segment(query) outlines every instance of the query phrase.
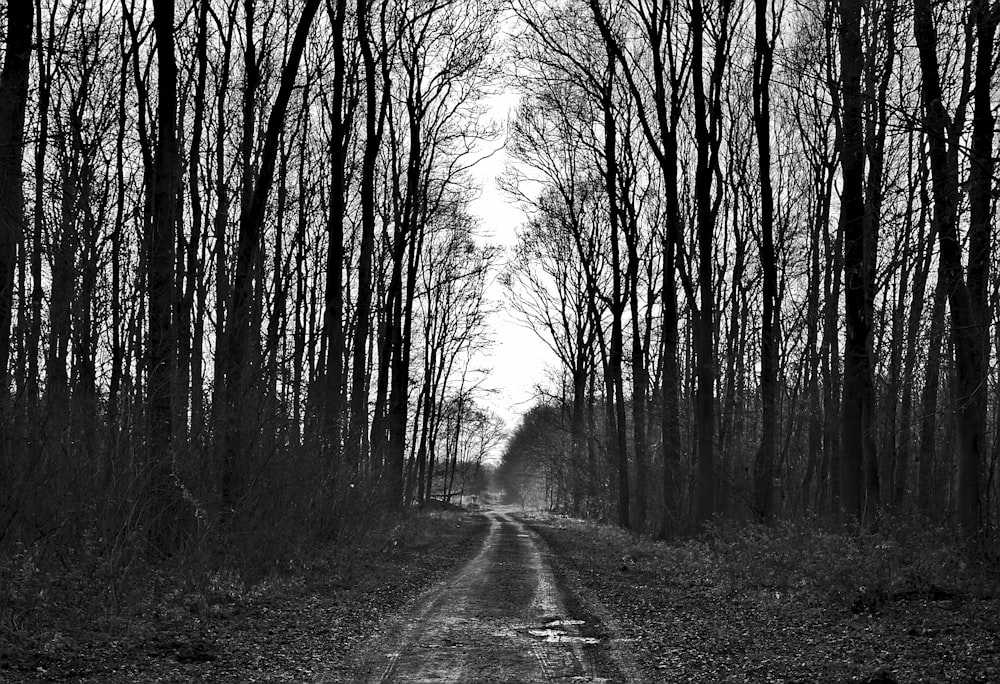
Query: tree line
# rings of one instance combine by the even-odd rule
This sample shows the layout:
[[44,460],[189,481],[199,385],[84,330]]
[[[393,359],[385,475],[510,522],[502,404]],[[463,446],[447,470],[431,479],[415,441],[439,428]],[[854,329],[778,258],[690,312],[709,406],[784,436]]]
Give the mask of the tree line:
[[1000,344],[996,319],[1000,287],[995,268],[997,70],[999,3],[987,0],[935,3],[918,0],[802,2],[798,0],[554,0],[512,3],[520,28],[512,41],[521,101],[511,125],[506,190],[530,215],[505,278],[522,319],[533,325],[558,358],[557,380],[515,433],[500,469],[510,488],[534,488],[554,507],[617,521],[622,526],[671,536],[702,528],[713,520],[814,519],[875,525],[884,516],[918,514],[957,526],[968,541],[996,539],[1000,393],[995,367]]
[[372,512],[451,495],[458,461],[483,458],[500,438],[499,419],[482,406],[484,372],[476,358],[488,343],[486,288],[498,259],[468,208],[476,190],[469,170],[499,132],[483,105],[502,71],[497,48],[500,6],[489,0],[307,0],[272,3],[253,0],[10,0],[3,9],[4,66],[0,82],[0,469],[0,548],[17,549],[83,545],[119,562],[149,554],[172,555],[203,543],[281,558],[319,533],[328,536]]

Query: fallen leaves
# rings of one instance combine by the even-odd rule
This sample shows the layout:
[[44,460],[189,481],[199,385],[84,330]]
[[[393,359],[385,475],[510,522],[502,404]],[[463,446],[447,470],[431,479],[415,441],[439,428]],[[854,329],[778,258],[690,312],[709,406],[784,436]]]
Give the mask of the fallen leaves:
[[[635,553],[635,537],[606,526],[562,519],[555,523],[535,519],[530,525],[547,542],[569,590],[614,617],[621,630],[615,637],[632,656],[643,680],[687,682],[1000,682],[1000,601],[995,596],[935,601],[926,595],[903,599],[884,597],[874,612],[866,609],[853,614],[846,602],[799,582],[779,583],[774,586],[747,586],[728,575],[708,546],[695,542],[676,547],[650,541],[644,553]],[[622,557],[629,557],[628,572],[623,571]]]
[[454,571],[476,548],[488,525],[478,516],[444,516],[414,516],[382,535],[355,541],[347,554],[324,550],[297,569],[267,577],[249,586],[230,573],[216,573],[194,588],[181,574],[160,576],[157,586],[135,594],[121,615],[98,619],[80,612],[85,604],[51,606],[33,617],[32,624],[18,631],[0,630],[0,681],[153,682],[213,681],[226,682],[351,681],[347,666],[356,650],[387,616],[403,611],[427,587]]

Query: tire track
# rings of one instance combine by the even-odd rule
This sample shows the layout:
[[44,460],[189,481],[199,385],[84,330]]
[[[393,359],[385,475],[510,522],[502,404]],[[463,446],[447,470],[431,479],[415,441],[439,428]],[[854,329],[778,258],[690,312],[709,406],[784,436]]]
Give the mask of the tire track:
[[577,625],[582,621],[568,614],[553,572],[542,552],[541,540],[522,523],[509,517],[504,510],[490,512],[490,529],[478,553],[452,577],[425,594],[407,616],[384,634],[369,641],[364,653],[359,655],[358,678],[370,682],[473,682],[502,681],[545,682],[605,682],[609,679],[597,672],[591,649],[597,647],[597,639],[581,635]]

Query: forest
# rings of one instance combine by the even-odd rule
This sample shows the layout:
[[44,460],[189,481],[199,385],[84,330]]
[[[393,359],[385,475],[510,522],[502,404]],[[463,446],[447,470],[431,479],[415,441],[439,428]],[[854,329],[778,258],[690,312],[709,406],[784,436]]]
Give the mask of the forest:
[[876,526],[881,518],[919,516],[952,526],[973,544],[996,543],[999,432],[996,364],[998,283],[993,245],[996,197],[997,25],[1000,3],[730,1],[677,3],[643,0],[608,2],[516,3],[515,81],[523,98],[509,127],[510,168],[500,182],[531,216],[504,276],[513,309],[542,336],[558,360],[559,375],[510,438],[501,472],[514,488],[525,488],[554,508],[669,537],[698,530],[711,521],[811,520]]
[[[999,0],[279,0],[8,0],[0,11],[3,51],[0,97],[0,570],[14,588],[45,568],[80,567],[117,602],[128,574],[153,566],[235,568],[254,576],[287,565],[325,545],[347,548],[378,520],[398,520],[487,488],[491,469],[508,499],[666,540],[684,540],[722,526],[804,524],[816,529],[876,530],[898,519],[931,523],[973,558],[997,561],[1000,517],[1000,278],[996,241]],[[534,330],[550,351],[552,372],[537,381],[537,398],[514,427],[490,408],[490,352],[498,309]],[[492,226],[469,208],[482,191],[477,167],[499,148],[507,160],[499,185],[507,202],[527,217],[511,250],[495,244]],[[496,117],[492,97],[517,97],[508,118]],[[10,623],[26,599],[10,589]]]
[[498,258],[467,211],[478,143],[498,135],[483,116],[482,100],[500,69],[494,37],[500,9],[487,3],[264,3],[248,2],[171,2],[10,2],[8,8],[4,78],[4,342],[2,542],[5,546],[95,537],[118,553],[176,554],[197,544],[239,540],[240,549],[280,557],[373,507],[396,509],[451,492],[459,462],[481,459],[502,437],[500,421],[476,403],[482,373],[473,358],[486,343],[484,284]]

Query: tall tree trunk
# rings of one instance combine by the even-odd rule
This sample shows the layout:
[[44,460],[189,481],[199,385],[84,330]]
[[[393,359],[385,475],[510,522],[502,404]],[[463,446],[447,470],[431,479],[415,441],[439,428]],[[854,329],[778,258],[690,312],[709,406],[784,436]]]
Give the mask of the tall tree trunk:
[[21,0],[7,3],[7,30],[4,65],[0,77],[0,411],[6,402],[9,381],[8,376],[14,284],[19,247],[23,245],[26,222],[24,207],[23,180],[21,168],[24,148],[24,125],[27,97],[33,14],[34,9],[29,1]]
[[[44,230],[44,213],[35,209],[31,239],[32,244],[30,264],[31,278],[31,292],[30,323],[27,340],[27,366],[29,403],[37,402],[39,395],[39,358],[42,322],[42,306],[44,295],[42,280],[42,237]],[[45,192],[45,161],[48,144],[49,106],[51,95],[51,79],[48,66],[46,45],[43,40],[41,12],[41,0],[37,0],[35,4],[37,19],[36,37],[37,91],[38,140],[34,151],[34,199],[36,208],[42,206]],[[8,4],[24,4],[16,0]],[[123,64],[123,90],[125,68]]]
[[[293,307],[294,315],[293,346],[291,359],[292,377],[292,434],[291,441],[294,446],[301,446],[303,442],[302,424],[304,420],[302,401],[302,391],[305,361],[306,339],[306,310],[309,305],[306,289],[306,234],[308,215],[306,202],[299,202],[293,248],[295,256],[295,267],[296,287]],[[301,179],[306,176],[307,138],[303,135],[300,140],[298,174]]]
[[[868,46],[864,51],[873,56],[863,69],[864,91],[862,115],[865,127],[864,143],[869,164],[864,193],[865,210],[864,241],[864,315],[869,324],[868,355],[873,358],[874,303],[876,295],[878,246],[883,212],[882,188],[884,175],[886,139],[889,122],[888,110],[889,104],[888,88],[892,77],[897,52],[895,28],[898,14],[896,0],[886,0],[883,4],[872,4],[867,32]],[[869,370],[866,382],[869,388],[865,397],[863,482],[866,515],[871,516],[881,506],[883,488],[888,490],[895,450],[894,444],[883,454],[877,452],[876,398],[872,372],[873,361],[869,361]],[[895,440],[895,395],[883,412],[891,426],[890,432]],[[880,483],[884,475],[887,482]],[[880,42],[884,49],[879,51]]]
[[151,200],[148,205],[151,215],[146,223],[151,233],[147,240],[148,256],[147,266],[148,316],[148,352],[147,409],[149,429],[149,458],[152,480],[153,542],[161,552],[168,553],[179,543],[177,499],[171,474],[172,407],[171,402],[176,346],[174,322],[172,318],[174,302],[174,236],[181,167],[177,135],[177,69],[174,48],[174,0],[153,0],[154,28],[158,69],[157,86],[157,133],[150,186]]
[[411,81],[406,107],[408,116],[408,148],[403,205],[392,253],[392,276],[387,294],[391,313],[386,325],[389,365],[382,368],[389,373],[390,379],[384,436],[385,442],[383,465],[387,470],[387,501],[391,508],[402,504],[405,443],[405,430],[407,421],[412,313],[418,267],[424,239],[424,210],[427,201],[426,188],[422,181],[422,171],[425,163],[422,134],[424,108],[418,83]]
[[202,358],[203,321],[200,310],[195,310],[196,295],[201,289],[201,272],[203,267],[199,259],[199,249],[203,238],[204,218],[199,171],[205,113],[205,97],[208,65],[207,42],[208,0],[202,0],[198,9],[195,54],[197,62],[194,97],[195,106],[191,141],[188,160],[188,186],[192,220],[190,236],[186,244],[185,261],[185,281],[179,309],[181,318],[180,333],[184,352],[179,360],[179,366],[183,365],[190,382],[191,435],[195,440],[200,439],[204,421]]
[[864,168],[864,131],[862,113],[861,77],[864,63],[860,29],[862,9],[861,0],[843,0],[840,4],[840,35],[842,110],[841,158],[843,180],[840,221],[843,238],[844,262],[844,294],[846,329],[844,355],[844,379],[840,443],[841,453],[841,498],[844,511],[855,520],[869,519],[873,515],[872,502],[865,499],[863,486],[863,465],[872,459],[867,431],[871,429],[870,412],[872,399],[870,347],[870,317],[866,315],[865,271],[867,263],[865,231]]
[[[934,218],[939,242],[941,273],[946,287],[951,315],[951,336],[955,357],[959,482],[958,487],[958,518],[965,534],[972,540],[981,530],[980,470],[984,448],[984,416],[981,408],[988,385],[983,350],[983,337],[977,315],[979,304],[973,297],[983,266],[970,269],[969,279],[977,284],[974,289],[967,281],[962,262],[962,248],[957,223],[959,173],[949,159],[949,117],[944,107],[937,52],[937,37],[930,0],[914,0],[914,33],[920,57],[925,126],[927,130],[934,205]],[[971,247],[989,250],[975,231],[983,231],[981,225],[972,223]],[[983,254],[970,253],[970,264],[980,264]],[[981,127],[986,121],[977,125],[979,135],[984,136]],[[983,49],[988,56],[993,48],[989,45]],[[981,208],[975,218],[983,221]],[[983,160],[975,158],[974,167]]]
[[938,281],[933,298],[924,384],[921,395],[920,446],[918,454],[918,509],[928,517],[932,517],[939,513],[940,493],[936,478],[937,426],[942,350],[944,343],[945,307],[947,299],[947,290],[939,267]]
[[46,365],[48,403],[54,413],[61,416],[68,415],[69,385],[68,362],[71,331],[71,312],[74,283],[74,268],[77,252],[77,228],[75,224],[77,200],[76,193],[78,187],[70,159],[62,159],[59,165],[59,211],[58,228],[53,232],[50,263],[51,285],[49,312],[49,346]]
[[[123,311],[124,297],[122,289],[122,261],[126,188],[124,177],[125,139],[127,126],[126,105],[128,62],[126,47],[126,29],[123,22],[119,36],[122,59],[119,72],[120,80],[117,96],[119,117],[116,135],[115,158],[116,211],[111,236],[111,245],[113,257],[111,261],[112,270],[111,283],[112,294],[111,309],[111,372],[109,383],[107,416],[110,438],[109,457],[105,479],[109,482],[118,470],[119,451],[118,446],[121,427],[120,418],[122,403],[122,386],[125,363],[126,345],[123,336]],[[36,192],[36,202],[40,202],[41,192],[40,187]],[[36,153],[36,164],[43,165],[41,158]],[[40,183],[40,177],[35,180]]]
[[636,481],[636,504],[633,525],[638,530],[644,530],[647,522],[648,492],[648,473],[647,414],[648,370],[646,364],[642,333],[640,329],[639,298],[639,280],[638,276],[639,256],[637,249],[638,233],[636,222],[630,221],[633,225],[629,232],[632,236],[629,247],[628,279],[629,283],[629,302],[632,325],[631,361],[633,381],[632,406]]
[[[823,287],[825,298],[821,368],[824,384],[824,454],[829,467],[830,493],[830,514],[835,519],[839,519],[842,509],[842,477],[840,427],[841,412],[839,406],[842,390],[843,379],[840,361],[840,337],[838,328],[839,308],[839,295],[842,288],[843,260],[843,226],[839,222],[835,236],[828,237],[825,244],[827,256]],[[822,214],[828,224],[831,211],[832,175],[828,181]]]
[[252,372],[247,367],[254,343],[252,339],[253,275],[257,261],[267,202],[273,182],[281,131],[285,124],[285,116],[310,28],[320,0],[307,0],[303,8],[281,76],[278,90],[269,116],[261,153],[260,165],[252,193],[241,214],[231,306],[229,310],[227,336],[226,401],[227,419],[222,499],[224,508],[230,509],[239,499],[241,487],[235,470],[238,459],[245,457],[249,442],[247,419],[242,409],[251,391]]
[[809,264],[809,282],[807,288],[807,347],[808,381],[807,391],[809,408],[808,455],[809,463],[816,463],[814,507],[815,512],[827,510],[830,485],[829,453],[824,447],[824,428],[822,398],[822,367],[824,356],[820,334],[823,321],[821,302],[823,291],[823,269],[821,265],[821,257],[824,242],[822,237],[828,230],[828,215],[825,210],[823,174],[821,165],[812,165],[811,172],[815,203],[810,223]]
[[393,293],[392,319],[388,327],[391,332],[389,340],[390,350],[390,380],[385,427],[385,454],[383,464],[387,471],[387,501],[391,507],[401,506],[403,491],[403,473],[405,450],[405,434],[409,402],[408,393],[410,358],[410,340],[412,329],[412,309],[415,292],[416,269],[422,240],[422,228],[412,225],[402,233],[409,236],[400,238],[406,243],[405,255],[406,263],[405,272],[400,268],[399,290]]
[[974,336],[962,346],[971,346],[973,376],[962,391],[969,404],[967,410],[974,415],[965,429],[970,432],[980,431],[978,436],[968,435],[966,443],[969,449],[961,449],[959,467],[958,518],[967,535],[977,535],[988,526],[990,511],[983,500],[982,469],[988,447],[985,435],[987,414],[991,312],[989,300],[990,265],[992,258],[992,217],[995,160],[993,154],[993,139],[995,124],[993,105],[997,23],[1000,19],[1000,1],[972,0],[969,20],[973,22],[977,47],[974,83],[973,118],[968,185],[969,207],[969,229],[968,285]]
[[356,9],[357,31],[365,72],[365,143],[362,161],[359,197],[361,208],[361,234],[359,248],[358,285],[355,312],[356,319],[352,349],[353,353],[348,443],[357,462],[367,467],[369,459],[369,391],[368,354],[371,325],[372,279],[372,266],[376,217],[376,169],[388,104],[388,71],[382,71],[382,88],[378,87],[380,75],[372,44],[370,17],[372,0],[358,0]]
[[[777,262],[774,241],[774,203],[770,167],[771,163],[770,134],[770,79],[773,66],[774,39],[769,35],[767,21],[768,0],[755,0],[755,42],[753,76],[753,104],[758,153],[758,165],[760,184],[760,228],[761,232],[760,255],[763,289],[763,315],[761,327],[761,368],[760,373],[762,414],[761,441],[754,463],[753,475],[755,512],[762,522],[769,522],[773,515],[773,492],[778,414],[778,348],[777,339],[779,318],[777,284]],[[778,27],[771,27],[775,35]]]
[[663,509],[659,532],[661,539],[676,534],[681,510],[679,485],[681,460],[680,413],[678,350],[677,300],[675,276],[675,265],[677,236],[679,232],[679,215],[670,211],[677,208],[676,190],[669,187],[668,177],[668,225],[664,243],[663,308],[664,311],[662,377],[663,412],[661,418],[663,473],[662,478]]
[[227,94],[232,61],[232,35],[235,22],[231,14],[226,34],[222,41],[223,52],[217,84],[216,101],[217,136],[214,142],[215,158],[215,169],[216,209],[213,221],[214,242],[215,320],[216,351],[214,361],[214,381],[212,403],[215,449],[221,458],[220,494],[222,499],[228,498],[230,472],[225,448],[228,346],[227,325],[227,304],[230,296],[229,291],[227,234],[230,212],[230,197],[227,176],[227,134]]
[[713,196],[713,179],[718,171],[721,121],[721,85],[727,60],[731,0],[721,0],[719,8],[718,29],[708,91],[704,81],[704,38],[707,31],[702,0],[693,0],[691,7],[691,63],[695,118],[696,163],[694,189],[698,257],[697,282],[699,297],[694,323],[694,341],[696,390],[695,397],[697,471],[696,522],[700,526],[707,524],[715,513],[715,471],[714,448],[716,412],[714,391],[716,378],[714,332],[715,323],[714,278],[714,238],[718,205]]
[[341,448],[345,397],[343,383],[345,345],[343,326],[344,301],[343,296],[344,234],[347,184],[346,152],[350,130],[350,122],[344,111],[346,80],[346,61],[344,33],[347,0],[336,0],[330,8],[334,66],[330,129],[330,200],[328,225],[326,305],[324,323],[324,333],[328,340],[328,354],[325,366],[324,387],[325,439],[335,463],[339,461]]
[[612,100],[613,96],[616,61],[609,48],[607,78],[602,95],[604,134],[604,172],[609,214],[612,269],[612,296],[611,301],[612,327],[607,369],[611,393],[606,399],[614,409],[609,412],[609,418],[614,418],[607,428],[614,434],[609,441],[613,448],[612,453],[618,469],[618,524],[627,529],[631,529],[626,417],[622,376],[623,338],[622,319],[626,302],[623,301],[620,244],[620,214],[618,192],[618,169],[615,114]]

